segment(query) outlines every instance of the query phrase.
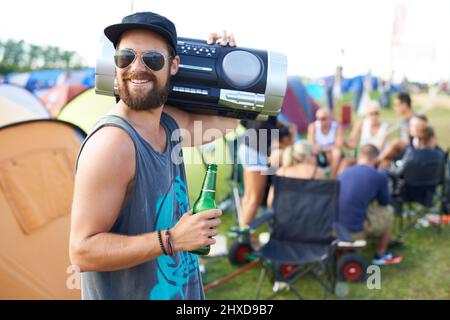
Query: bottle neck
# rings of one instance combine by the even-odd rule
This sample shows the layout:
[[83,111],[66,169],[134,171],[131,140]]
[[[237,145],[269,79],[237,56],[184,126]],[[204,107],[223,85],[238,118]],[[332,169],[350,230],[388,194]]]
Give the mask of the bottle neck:
[[214,170],[208,169],[206,175],[205,174],[205,179],[202,186],[201,195],[204,196],[210,197],[214,199],[215,198],[216,184],[216,171]]

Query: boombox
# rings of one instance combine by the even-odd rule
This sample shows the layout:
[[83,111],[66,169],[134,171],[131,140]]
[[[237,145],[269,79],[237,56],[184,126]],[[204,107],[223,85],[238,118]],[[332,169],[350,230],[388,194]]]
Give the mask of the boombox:
[[[269,116],[275,116],[280,112],[286,89],[287,81],[287,57],[283,54],[270,51],[236,47],[222,46],[218,44],[208,45],[206,41],[184,38],[178,38],[177,47],[177,53],[180,57],[179,71],[172,77],[167,104],[195,113],[212,114],[241,119],[254,120],[265,120]],[[99,94],[118,96],[118,91],[113,58],[115,51],[111,42],[103,36],[101,43],[101,53],[97,60],[95,82],[95,91]]]

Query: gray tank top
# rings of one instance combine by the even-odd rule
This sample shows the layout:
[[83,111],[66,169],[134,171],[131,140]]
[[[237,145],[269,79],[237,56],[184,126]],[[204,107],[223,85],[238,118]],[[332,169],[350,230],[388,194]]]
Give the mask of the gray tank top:
[[[136,152],[136,172],[132,189],[119,215],[110,232],[130,236],[166,229],[174,226],[183,214],[189,210],[189,203],[184,166],[182,162],[178,164],[170,160],[172,152],[182,152],[180,146],[175,149],[180,140],[177,130],[172,137],[172,133],[179,127],[174,119],[162,112],[161,123],[166,130],[167,138],[166,150],[162,154],[153,149],[151,145],[141,137],[128,121],[118,116],[112,115],[105,116],[97,122],[93,130],[82,144],[79,154],[90,137],[103,127],[108,126],[113,126],[124,129],[133,141]],[[111,272],[82,272],[82,299],[204,299],[203,286],[199,269],[197,256],[187,252],[177,252],[174,257],[162,255],[156,259],[129,269]]]

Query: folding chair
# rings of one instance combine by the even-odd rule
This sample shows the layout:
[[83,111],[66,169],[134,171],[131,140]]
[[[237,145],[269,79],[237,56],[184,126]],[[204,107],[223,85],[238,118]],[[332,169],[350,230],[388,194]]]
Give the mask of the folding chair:
[[[397,241],[400,241],[405,233],[410,230],[416,225],[417,221],[421,218],[433,207],[437,188],[440,185],[444,185],[445,181],[445,168],[446,160],[448,156],[448,151],[443,158],[438,160],[425,162],[419,161],[411,161],[406,164],[400,183],[399,191],[393,200],[396,207],[397,228],[398,232]],[[413,210],[413,203],[421,205],[418,210]],[[403,210],[405,204],[408,210]]]
[[339,182],[331,180],[310,180],[296,179],[274,176],[274,190],[273,213],[265,215],[270,222],[271,229],[269,242],[253,254],[262,260],[262,268],[256,292],[256,300],[259,297],[262,285],[267,273],[271,271],[274,293],[268,299],[275,297],[282,287],[289,289],[299,298],[303,298],[299,291],[292,285],[306,274],[311,274],[324,288],[323,297],[326,298],[328,292],[333,292],[334,284],[334,254],[336,243],[332,236],[333,223],[338,213]]

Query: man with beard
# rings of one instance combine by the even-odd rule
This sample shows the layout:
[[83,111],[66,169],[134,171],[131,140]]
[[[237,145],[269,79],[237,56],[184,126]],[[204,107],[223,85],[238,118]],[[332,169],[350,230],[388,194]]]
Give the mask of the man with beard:
[[[204,299],[204,294],[197,256],[188,252],[215,243],[221,210],[209,210],[193,215],[189,208],[184,167],[182,161],[175,161],[174,156],[180,153],[179,145],[192,146],[190,139],[194,132],[194,121],[201,121],[203,130],[216,129],[222,134],[228,129],[234,129],[238,123],[235,119],[186,113],[165,104],[168,94],[170,77],[177,72],[180,60],[176,53],[176,30],[174,24],[165,17],[149,12],[142,12],[125,17],[121,23],[107,27],[104,33],[116,48],[115,60],[120,99],[112,112],[100,120],[82,145],[78,158],[72,212],[70,243],[70,255],[72,263],[80,268],[82,283],[82,298],[87,299]],[[220,39],[222,45],[226,45],[229,37],[230,45],[234,45],[234,38],[223,33],[221,37],[211,33],[209,43]],[[210,142],[202,137],[198,143]]]

